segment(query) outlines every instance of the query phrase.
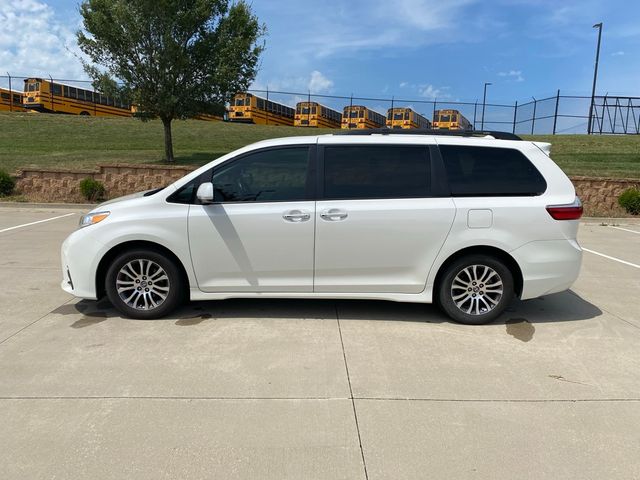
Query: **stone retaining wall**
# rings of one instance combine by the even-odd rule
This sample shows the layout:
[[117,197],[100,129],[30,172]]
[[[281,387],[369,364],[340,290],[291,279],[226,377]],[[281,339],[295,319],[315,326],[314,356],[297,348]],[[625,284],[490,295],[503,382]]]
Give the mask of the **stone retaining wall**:
[[[80,203],[86,201],[80,193],[79,184],[82,179],[89,177],[104,183],[107,198],[113,198],[131,193],[165,186],[194,170],[197,167],[180,166],[115,164],[117,165],[103,165],[94,170],[60,170],[24,169],[17,173],[17,190],[27,201],[38,202],[69,202]],[[633,180],[587,177],[573,177],[572,180],[585,207],[585,216],[626,216],[625,212],[617,203],[618,196],[626,189],[633,186],[640,186],[640,180]]]
[[576,189],[577,194],[581,199],[584,206],[586,216],[600,216],[619,217],[628,216],[625,210],[618,205],[618,198],[623,191],[634,186],[640,188],[640,179],[636,180],[589,177],[578,177],[570,177]]
[[106,191],[106,198],[113,198],[136,192],[166,186],[192,171],[197,167],[179,166],[147,165],[115,165],[101,165],[95,170],[64,170],[22,169],[16,176],[17,183],[16,189],[27,201],[38,202],[82,203],[87,201],[80,193],[79,184],[81,180],[90,177],[103,183]]

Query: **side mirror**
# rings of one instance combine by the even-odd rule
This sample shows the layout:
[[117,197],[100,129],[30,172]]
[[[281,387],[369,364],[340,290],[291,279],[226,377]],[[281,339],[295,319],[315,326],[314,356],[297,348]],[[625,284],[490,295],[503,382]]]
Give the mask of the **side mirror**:
[[205,183],[202,183],[199,187],[197,191],[196,196],[200,203],[205,205],[208,204],[212,204],[214,201],[214,190],[213,185],[210,181]]

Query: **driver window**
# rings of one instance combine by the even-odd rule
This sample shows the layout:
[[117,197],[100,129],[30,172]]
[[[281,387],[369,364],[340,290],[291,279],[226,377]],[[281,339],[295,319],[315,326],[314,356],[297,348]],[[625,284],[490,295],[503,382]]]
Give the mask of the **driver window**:
[[213,173],[214,197],[217,202],[265,202],[306,200],[306,192],[307,174],[309,159],[309,147],[299,147],[272,149],[253,153],[215,169]]

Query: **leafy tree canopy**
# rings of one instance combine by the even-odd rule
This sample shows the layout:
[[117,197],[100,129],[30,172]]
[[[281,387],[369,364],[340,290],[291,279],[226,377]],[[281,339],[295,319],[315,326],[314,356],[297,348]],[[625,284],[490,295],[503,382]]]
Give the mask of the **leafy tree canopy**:
[[[232,3],[228,0],[85,0],[79,5],[84,28],[77,33],[79,47],[94,63],[85,67],[97,86],[111,90],[131,100],[146,117],[162,119],[165,129],[165,151],[168,162],[173,160],[171,133],[171,120],[192,117],[208,105],[221,105],[235,92],[246,90],[256,76],[259,57],[265,46],[258,42],[266,30],[244,0]],[[123,86],[109,82],[116,77]]]

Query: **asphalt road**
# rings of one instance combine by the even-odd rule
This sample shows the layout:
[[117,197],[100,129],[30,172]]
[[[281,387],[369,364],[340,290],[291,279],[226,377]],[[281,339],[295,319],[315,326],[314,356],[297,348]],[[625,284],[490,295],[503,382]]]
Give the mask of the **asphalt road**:
[[152,321],[122,320],[108,303],[75,300],[60,289],[59,247],[64,237],[76,227],[80,213],[75,210],[2,206],[0,216],[0,478],[5,479],[315,479],[541,479],[628,479],[640,476],[640,223],[612,226],[582,225],[578,240],[587,250],[581,276],[571,291],[524,302],[515,301],[498,323],[477,327],[452,324],[433,306],[366,301],[240,300],[188,304],[170,318]]

